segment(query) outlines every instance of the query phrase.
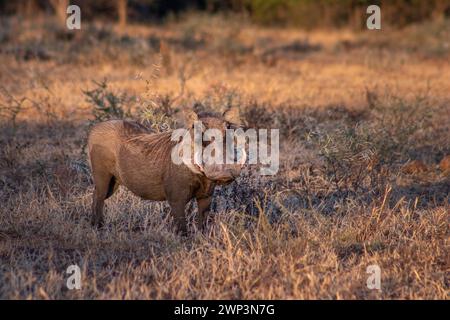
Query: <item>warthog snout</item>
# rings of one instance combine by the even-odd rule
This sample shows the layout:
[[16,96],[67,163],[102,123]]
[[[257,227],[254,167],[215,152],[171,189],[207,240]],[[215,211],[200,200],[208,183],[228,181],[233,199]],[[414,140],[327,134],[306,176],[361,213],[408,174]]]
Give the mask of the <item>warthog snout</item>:
[[240,174],[241,172],[241,168],[224,168],[223,170],[219,170],[210,172],[209,174],[205,173],[206,177],[212,180],[212,181],[216,181],[217,183],[222,184],[230,183],[236,179]]

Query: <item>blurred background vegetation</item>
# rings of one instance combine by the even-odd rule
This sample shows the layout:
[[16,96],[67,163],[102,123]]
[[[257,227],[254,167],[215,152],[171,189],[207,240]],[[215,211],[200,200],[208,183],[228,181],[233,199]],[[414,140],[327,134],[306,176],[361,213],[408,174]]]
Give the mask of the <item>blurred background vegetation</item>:
[[253,22],[264,25],[281,26],[292,26],[306,29],[323,28],[343,28],[360,29],[365,27],[365,11],[368,5],[375,4],[380,6],[382,10],[382,23],[401,28],[410,24],[430,20],[443,19],[450,16],[450,0],[391,0],[387,1],[377,0],[173,0],[169,1],[157,0],[72,0],[20,0],[16,1],[0,0],[0,9],[1,15],[13,15],[18,14],[24,17],[30,17],[42,13],[52,13],[61,19],[66,19],[65,9],[69,3],[79,5],[82,11],[82,19],[91,20],[95,19],[114,20],[123,25],[134,22],[155,24],[179,18],[187,13],[194,11],[201,12],[239,15]]

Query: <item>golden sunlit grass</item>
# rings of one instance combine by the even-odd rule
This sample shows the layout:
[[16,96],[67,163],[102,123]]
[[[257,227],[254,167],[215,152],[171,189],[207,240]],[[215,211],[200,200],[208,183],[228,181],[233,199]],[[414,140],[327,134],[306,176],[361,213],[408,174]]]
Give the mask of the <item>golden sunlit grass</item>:
[[[262,29],[242,22],[196,17],[181,23],[170,23],[160,27],[130,26],[123,30],[92,23],[72,38],[64,31],[54,31],[45,21],[11,22],[11,40],[5,41],[0,52],[0,202],[0,298],[54,299],[71,298],[106,299],[409,299],[449,299],[449,205],[450,180],[438,163],[449,153],[450,81],[448,21],[414,26],[406,29],[359,33],[332,31],[305,32],[292,29]],[[194,230],[186,239],[173,232],[167,204],[141,200],[123,189],[106,202],[106,230],[94,230],[89,223],[92,186],[84,149],[89,124],[94,120],[93,105],[84,92],[96,88],[106,77],[107,89],[137,117],[150,102],[158,108],[178,94],[185,77],[183,96],[173,105],[220,110],[231,104],[240,106],[249,125],[280,129],[280,171],[275,177],[260,177],[251,166],[239,180],[217,191],[209,230],[203,234]],[[82,290],[67,290],[67,266],[78,263],[82,271]],[[366,267],[377,263],[381,269],[381,291],[367,289]],[[427,170],[401,170],[414,160],[420,160]]]

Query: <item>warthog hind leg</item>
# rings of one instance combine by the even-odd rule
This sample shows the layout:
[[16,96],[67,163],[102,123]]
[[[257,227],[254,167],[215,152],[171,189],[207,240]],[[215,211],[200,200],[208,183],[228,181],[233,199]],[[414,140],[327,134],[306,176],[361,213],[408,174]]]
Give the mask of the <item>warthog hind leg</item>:
[[115,180],[113,176],[109,175],[107,177],[103,177],[95,179],[94,176],[95,187],[93,195],[92,214],[91,222],[93,226],[102,227],[104,222],[103,210],[104,206],[104,200],[111,196],[117,188],[116,187]]
[[187,201],[179,199],[175,201],[169,201],[169,202],[171,209],[171,213],[174,219],[174,221],[178,231],[183,235],[187,235],[187,223],[185,213],[185,208],[188,201]]
[[98,227],[102,227],[104,222],[103,211],[105,199],[109,198],[116,190],[118,186],[117,180],[110,171],[111,163],[105,162],[105,159],[109,159],[112,157],[105,148],[94,146],[90,154],[91,166],[94,184],[95,186],[93,194],[92,214],[91,221],[92,225]]

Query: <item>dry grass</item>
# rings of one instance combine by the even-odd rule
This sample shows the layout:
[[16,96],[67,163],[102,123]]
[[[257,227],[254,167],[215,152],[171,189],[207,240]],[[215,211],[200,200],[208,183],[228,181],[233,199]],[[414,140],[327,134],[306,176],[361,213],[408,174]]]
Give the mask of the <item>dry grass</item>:
[[[449,21],[421,25],[400,31],[385,30],[381,33],[319,32],[261,29],[241,22],[199,17],[161,27],[130,26],[119,32],[93,23],[76,35],[52,29],[48,22],[3,21],[0,55],[0,298],[14,299],[50,299],[73,298],[104,299],[345,299],[449,299],[449,176],[439,168],[439,161],[450,153],[449,38]],[[194,232],[185,239],[172,232],[167,204],[143,201],[123,189],[107,201],[106,230],[97,231],[89,225],[92,185],[84,151],[86,134],[91,122],[111,116],[141,117],[150,122],[170,121],[170,101],[180,92],[180,71],[185,79],[184,95],[172,106],[193,105],[198,109],[222,110],[229,105],[239,105],[251,126],[281,129],[281,165],[279,175],[261,178],[252,167],[232,185],[217,190],[213,207],[214,215],[207,233]],[[67,266],[78,263],[82,271],[82,289],[70,291],[65,286]],[[381,291],[366,289],[366,267],[377,263],[382,270]],[[108,81],[97,102],[85,95],[106,77]],[[420,159],[428,168],[419,172],[400,170],[409,162]],[[98,108],[112,103],[118,110]],[[160,42],[164,43],[161,57]]]

